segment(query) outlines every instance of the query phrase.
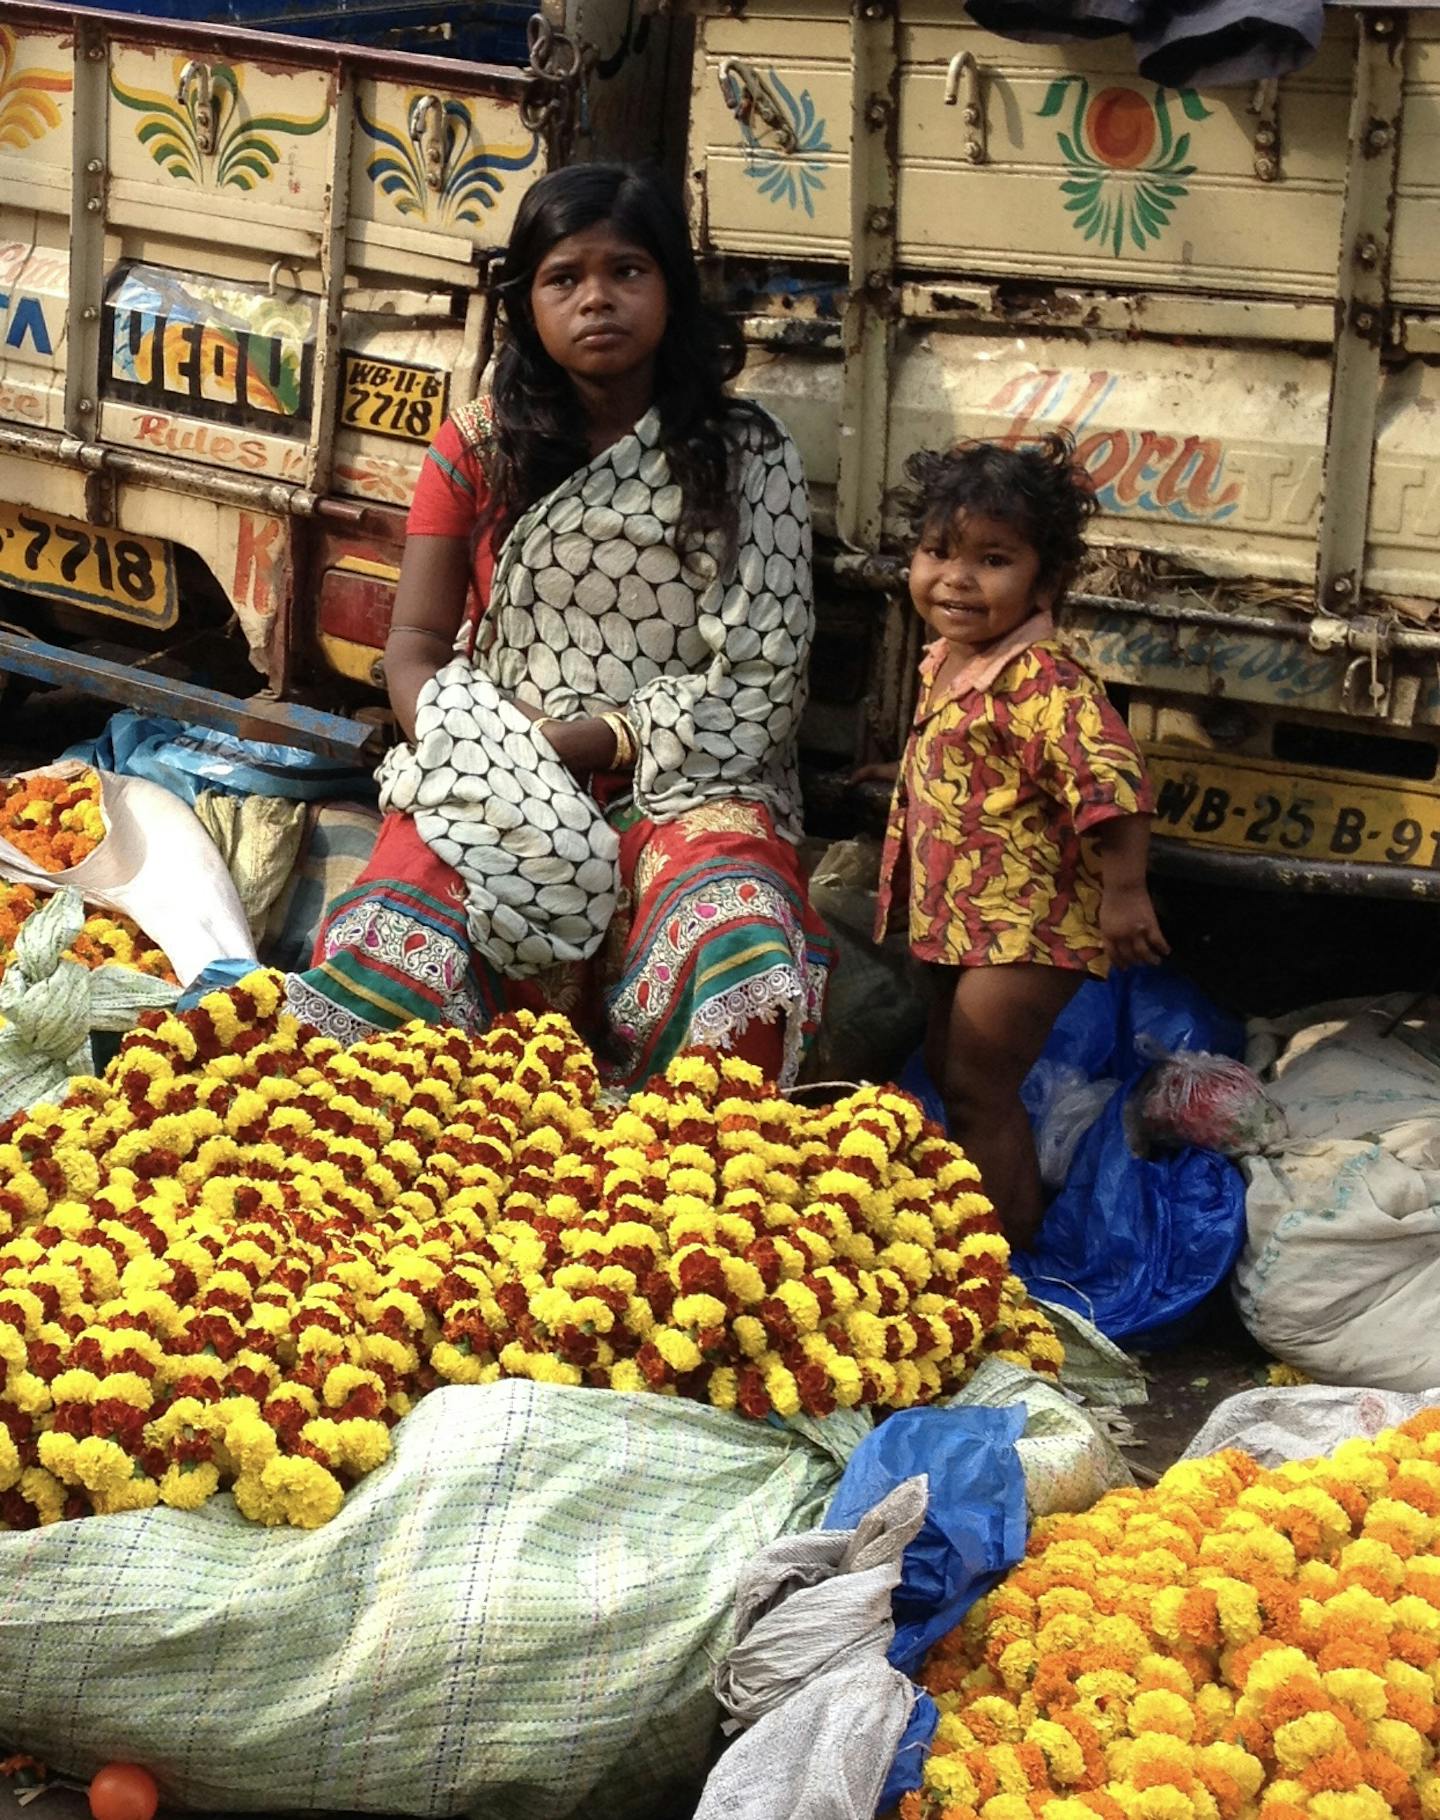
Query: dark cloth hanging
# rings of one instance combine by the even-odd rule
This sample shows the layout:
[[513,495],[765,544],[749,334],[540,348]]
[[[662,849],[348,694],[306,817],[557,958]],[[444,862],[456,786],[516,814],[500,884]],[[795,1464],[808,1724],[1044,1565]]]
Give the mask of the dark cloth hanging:
[[1082,41],[1129,32],[1136,48],[1139,74],[1166,87],[1210,88],[1250,84],[1294,73],[1316,53],[1323,29],[1323,0],[965,0],[968,13],[983,29],[1020,42],[1056,43]]
[[1171,87],[1215,87],[1248,84],[1289,75],[1305,65],[1318,49],[1324,24],[1322,0],[1160,0],[1144,9],[1144,22],[1133,30],[1140,72],[1146,79]]

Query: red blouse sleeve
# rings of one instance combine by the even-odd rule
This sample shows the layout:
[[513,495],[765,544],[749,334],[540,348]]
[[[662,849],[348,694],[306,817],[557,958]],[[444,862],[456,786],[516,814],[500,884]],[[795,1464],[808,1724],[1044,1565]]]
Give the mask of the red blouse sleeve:
[[[471,538],[486,497],[486,485],[476,451],[465,439],[452,417],[445,420],[426,454],[407,518],[407,535],[462,538]],[[487,538],[477,543],[474,554],[473,589],[482,612],[487,603],[494,567],[494,553]]]

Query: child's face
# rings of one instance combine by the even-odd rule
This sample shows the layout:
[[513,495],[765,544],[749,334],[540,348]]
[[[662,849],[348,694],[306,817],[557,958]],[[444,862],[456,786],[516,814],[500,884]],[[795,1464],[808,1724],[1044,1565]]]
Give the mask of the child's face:
[[949,522],[939,518],[927,526],[909,566],[909,584],[912,601],[923,620],[940,639],[968,649],[982,649],[1002,638],[1036,612],[1054,608],[1056,586],[1040,582],[1040,556],[1017,529],[1002,520],[978,514],[958,514]]

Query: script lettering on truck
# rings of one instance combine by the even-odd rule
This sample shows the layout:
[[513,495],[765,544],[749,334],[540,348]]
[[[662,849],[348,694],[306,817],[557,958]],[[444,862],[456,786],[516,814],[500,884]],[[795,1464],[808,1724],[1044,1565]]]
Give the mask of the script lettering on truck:
[[0,345],[7,351],[24,352],[28,342],[34,352],[48,357],[54,352],[54,342],[45,316],[43,300],[38,297],[0,289]]
[[204,279],[139,264],[125,267],[112,282],[106,302],[106,396],[134,404],[302,438],[307,434],[313,381],[316,308],[314,300],[295,293],[272,296],[268,290]]
[[987,410],[1010,419],[999,440],[1019,443],[1039,429],[1068,429],[1076,438],[1076,460],[1087,470],[1102,510],[1114,513],[1153,513],[1193,523],[1219,523],[1236,513],[1242,489],[1224,476],[1224,447],[1214,438],[1117,426],[1092,427],[1116,387],[1118,376],[1106,371],[1079,373],[1047,369],[1010,381],[989,402]]

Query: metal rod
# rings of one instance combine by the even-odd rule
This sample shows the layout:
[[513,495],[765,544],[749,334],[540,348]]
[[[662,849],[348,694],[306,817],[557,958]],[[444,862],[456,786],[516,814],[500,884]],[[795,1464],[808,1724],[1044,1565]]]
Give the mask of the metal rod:
[[310,490],[269,479],[202,468],[137,451],[112,448],[53,433],[0,424],[0,455],[13,454],[90,472],[104,472],[141,483],[279,515],[303,517],[320,516],[355,526],[365,520],[366,504],[318,495]]
[[[1274,636],[1311,644],[1320,651],[1326,648],[1326,639],[1315,640],[1313,620],[1277,620],[1255,613],[1235,613],[1170,603],[1138,602],[1121,598],[1076,593],[1069,598],[1073,605],[1094,611],[1119,613],[1154,621],[1230,633],[1243,632]],[[1373,616],[1326,622],[1344,628],[1343,637],[1335,636],[1335,647],[1369,654],[1378,642],[1380,652],[1405,652],[1423,655],[1440,655],[1440,632],[1396,626]]]
[[258,698],[247,699],[198,686],[190,681],[157,676],[141,670],[7,632],[0,632],[0,671],[19,674],[47,684],[72,687],[86,694],[134,708],[150,710],[247,738],[265,738],[367,767],[374,759],[375,729],[361,722],[296,704]]
[[1387,318],[1400,133],[1404,106],[1403,18],[1380,14],[1359,20],[1337,273],[1336,332],[1327,423],[1320,521],[1317,534],[1316,599],[1322,607],[1343,609],[1359,603],[1363,586]]
[[[1235,634],[1249,633],[1311,644],[1314,631],[1313,619],[1280,620],[1256,613],[1243,613],[1170,602],[1145,601],[1075,592],[1068,596],[1068,605],[1089,613],[1109,613],[1143,619],[1158,624]],[[1394,625],[1371,616],[1326,622],[1345,629],[1334,637],[1334,647],[1370,654],[1378,637],[1380,652],[1440,656],[1440,632]],[[900,557],[869,552],[840,551],[817,556],[816,566],[842,586],[893,595],[903,590],[905,565]],[[1327,642],[1322,639],[1315,648],[1324,649]]]
[[1291,859],[1272,854],[1212,850],[1157,833],[1150,846],[1151,865],[1156,872],[1170,876],[1270,890],[1432,902],[1440,901],[1440,871],[1394,865],[1371,865],[1340,861]]

